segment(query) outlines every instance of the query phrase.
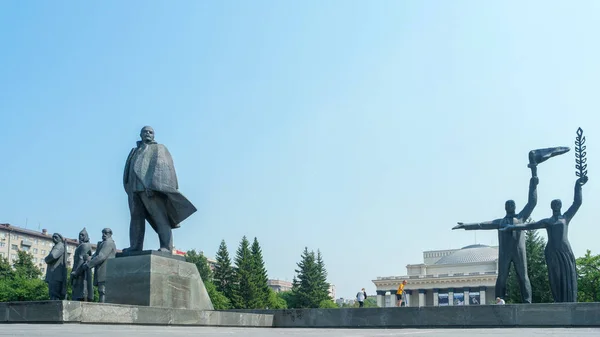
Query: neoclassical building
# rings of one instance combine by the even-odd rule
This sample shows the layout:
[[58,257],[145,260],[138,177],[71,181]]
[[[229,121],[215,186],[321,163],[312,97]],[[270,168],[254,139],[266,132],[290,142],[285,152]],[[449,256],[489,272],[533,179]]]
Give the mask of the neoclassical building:
[[460,249],[428,251],[423,252],[423,264],[407,264],[407,275],[401,276],[378,277],[373,282],[377,289],[377,304],[381,307],[396,307],[396,291],[399,285],[403,280],[407,280],[405,301],[407,305],[412,307],[423,306],[470,305],[490,304],[494,301],[495,283],[497,278],[498,248],[478,244],[464,247]]

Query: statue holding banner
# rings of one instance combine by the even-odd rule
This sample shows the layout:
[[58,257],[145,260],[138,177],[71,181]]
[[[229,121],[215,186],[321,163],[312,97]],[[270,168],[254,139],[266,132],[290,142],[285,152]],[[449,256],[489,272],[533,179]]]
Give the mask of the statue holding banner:
[[560,199],[556,199],[551,201],[552,216],[542,220],[522,225],[510,225],[500,230],[507,233],[518,230],[529,230],[545,228],[548,236],[548,241],[545,250],[545,254],[551,291],[555,302],[577,302],[577,279],[576,260],[571,248],[568,238],[568,231],[570,222],[582,204],[582,187],[588,181],[586,160],[585,155],[585,138],[582,134],[583,132],[580,127],[577,132],[576,145],[576,175],[578,178],[575,183],[574,192],[574,199],[573,203],[565,213],[561,214],[562,203]]
[[568,152],[570,148],[564,147],[556,147],[529,151],[529,164],[528,166],[531,170],[532,176],[529,183],[528,202],[520,212],[516,214],[516,206],[514,200],[509,200],[505,202],[505,207],[506,215],[502,218],[497,219],[485,222],[466,224],[460,222],[452,229],[479,230],[498,230],[499,253],[498,270],[498,276],[495,288],[495,297],[505,298],[506,294],[506,285],[511,263],[514,264],[521,293],[522,303],[532,303],[532,293],[530,281],[527,272],[527,265],[525,241],[525,236],[519,231],[508,232],[500,230],[506,226],[522,224],[528,220],[537,203],[537,186],[539,182],[537,175],[537,165],[552,157]]

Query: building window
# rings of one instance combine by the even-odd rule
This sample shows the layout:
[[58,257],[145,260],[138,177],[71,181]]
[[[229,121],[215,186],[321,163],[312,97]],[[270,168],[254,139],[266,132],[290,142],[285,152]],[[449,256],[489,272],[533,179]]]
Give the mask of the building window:
[[45,268],[41,268],[40,270],[43,274],[45,272]]
[[39,262],[38,261],[38,258],[34,258],[33,261],[35,263]]
[[22,246],[22,250],[25,251],[29,251],[30,249],[30,247],[26,246]]
[[13,244],[12,246],[11,244],[11,249],[14,250],[18,250],[18,246]]
[[38,249],[36,248],[34,248],[33,251],[34,254],[37,254],[38,253]]
[[46,254],[46,250],[42,250],[41,252],[44,256]]
[[11,254],[11,258],[13,261],[17,259],[17,255],[15,254]]
[[38,239],[36,239],[34,240],[35,244],[38,244],[39,240],[38,242]]
[[0,242],[0,247],[3,247],[7,244],[5,242]]
[[12,234],[10,235],[11,239],[17,240],[18,239],[18,235],[14,234]]

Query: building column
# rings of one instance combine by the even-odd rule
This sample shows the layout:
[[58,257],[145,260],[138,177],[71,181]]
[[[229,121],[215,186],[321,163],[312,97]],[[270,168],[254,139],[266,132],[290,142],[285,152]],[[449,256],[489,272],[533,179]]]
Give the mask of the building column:
[[410,306],[411,302],[412,294],[412,290],[405,290],[404,292],[403,299],[406,307]]
[[419,289],[419,307],[425,306],[425,296],[426,290],[424,289]]
[[389,299],[390,307],[397,307],[396,291],[390,291]]
[[463,292],[464,296],[464,305],[469,305],[470,299],[469,295],[470,291],[470,288],[466,287],[465,287]]
[[385,307],[385,297],[384,299],[385,293],[387,291],[378,290],[376,291],[377,297],[377,306],[380,307]]
[[454,290],[453,288],[449,288],[448,291],[448,304],[449,306],[453,306],[454,298]]
[[479,291],[480,293],[480,305],[487,305],[486,298],[486,293],[487,287],[483,286],[481,286]]
[[439,306],[439,298],[438,293],[439,295],[439,290],[438,288],[434,288],[433,291],[433,306]]

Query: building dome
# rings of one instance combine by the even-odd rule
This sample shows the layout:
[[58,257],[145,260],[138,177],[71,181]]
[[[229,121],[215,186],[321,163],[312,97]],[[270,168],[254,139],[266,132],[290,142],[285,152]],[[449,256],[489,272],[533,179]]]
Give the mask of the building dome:
[[443,257],[434,264],[437,265],[450,265],[470,263],[488,262],[495,261],[498,257],[498,250],[494,248],[484,245],[476,244],[464,247],[456,251],[449,255]]

